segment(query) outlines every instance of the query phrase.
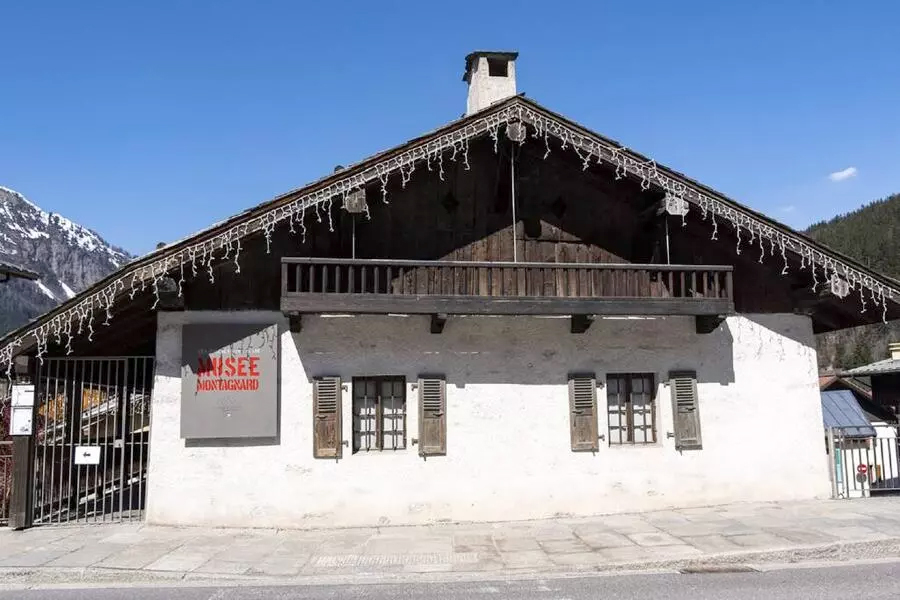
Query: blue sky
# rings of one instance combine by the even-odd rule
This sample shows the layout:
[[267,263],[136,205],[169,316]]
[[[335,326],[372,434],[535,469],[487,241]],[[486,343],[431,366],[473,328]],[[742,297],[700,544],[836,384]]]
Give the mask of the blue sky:
[[645,0],[641,2],[299,2],[251,1],[51,2],[32,0],[2,6],[3,48],[0,57],[0,185],[15,188],[46,209],[67,215],[134,253],[148,252],[159,241],[172,241],[258,203],[457,118],[464,110],[463,56],[472,49],[516,49],[521,53],[518,65],[519,90],[551,108],[798,228],[900,190],[900,66],[896,27],[900,19],[900,3],[796,0],[746,2]]

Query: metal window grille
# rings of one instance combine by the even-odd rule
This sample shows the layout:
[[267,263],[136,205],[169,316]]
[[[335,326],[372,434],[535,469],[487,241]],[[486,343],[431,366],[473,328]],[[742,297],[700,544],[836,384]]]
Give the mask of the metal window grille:
[[656,393],[655,378],[653,374],[609,374],[607,378],[607,391],[609,434],[610,445],[635,444],[648,444],[656,442],[656,406],[655,397]]
[[353,378],[353,452],[367,451],[398,450],[406,448],[406,391],[405,378],[400,376],[387,376],[387,377]]

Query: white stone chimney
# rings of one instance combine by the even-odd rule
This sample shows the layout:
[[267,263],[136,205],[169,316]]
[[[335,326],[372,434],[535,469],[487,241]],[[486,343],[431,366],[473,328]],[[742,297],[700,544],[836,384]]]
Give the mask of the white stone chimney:
[[888,349],[891,359],[896,360],[900,359],[900,343],[891,343],[888,345]]
[[468,85],[467,116],[484,109],[497,102],[516,95],[516,81],[515,62],[518,56],[518,52],[484,51],[475,51],[466,56],[466,69],[463,79]]

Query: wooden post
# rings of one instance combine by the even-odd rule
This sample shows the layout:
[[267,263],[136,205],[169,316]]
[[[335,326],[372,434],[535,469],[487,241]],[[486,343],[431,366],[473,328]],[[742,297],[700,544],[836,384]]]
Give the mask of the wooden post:
[[[34,452],[38,405],[37,407],[38,390],[35,388],[35,403],[34,408],[32,434],[27,436],[13,436],[12,457],[13,466],[10,504],[9,527],[15,531],[32,527],[32,495],[34,472]],[[33,375],[36,365],[35,361],[29,359],[27,368],[16,374],[15,382],[24,384],[37,381]],[[21,366],[16,365],[17,372]]]
[[33,462],[33,436],[15,436],[13,440],[12,453],[13,470],[12,475],[12,485],[10,501],[9,527],[16,530],[32,527],[32,516],[30,508],[32,498],[31,489]]

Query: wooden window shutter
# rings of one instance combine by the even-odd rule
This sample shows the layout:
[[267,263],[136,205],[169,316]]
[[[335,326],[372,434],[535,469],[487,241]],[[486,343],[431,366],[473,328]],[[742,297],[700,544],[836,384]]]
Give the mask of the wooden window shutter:
[[314,458],[341,458],[342,454],[341,432],[342,394],[342,386],[340,377],[321,377],[314,380],[313,414],[314,424]]
[[571,451],[595,451],[599,449],[598,435],[597,390],[596,378],[592,375],[584,376],[570,376],[569,384]]
[[419,399],[419,456],[427,456],[446,455],[447,448],[446,391],[446,384],[443,377],[420,377],[418,381]]
[[669,373],[672,398],[675,441],[676,449],[681,450],[689,450],[702,449],[702,444],[696,372],[692,371],[677,371]]

